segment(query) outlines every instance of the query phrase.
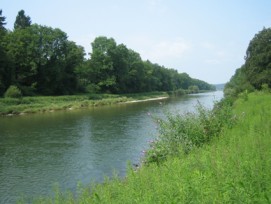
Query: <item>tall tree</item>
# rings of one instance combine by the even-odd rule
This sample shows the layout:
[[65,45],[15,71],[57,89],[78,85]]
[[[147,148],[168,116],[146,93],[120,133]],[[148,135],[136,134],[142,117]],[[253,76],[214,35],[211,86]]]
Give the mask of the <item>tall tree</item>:
[[113,54],[115,51],[117,46],[115,40],[112,38],[108,38],[101,36],[102,37],[97,37],[92,44],[92,50],[91,57],[89,65],[90,65],[91,73],[91,80],[94,85],[99,87],[102,92],[112,92],[113,89],[116,84],[116,77],[114,72],[113,61]]
[[6,24],[5,19],[6,21],[6,17],[2,16],[2,10],[0,10],[0,30],[2,31],[6,31],[6,28],[4,27]]
[[[11,83],[16,85],[23,90],[24,94],[30,94],[26,92],[35,92],[36,76],[38,67],[37,66],[37,60],[36,60],[38,53],[37,47],[38,43],[38,37],[35,33],[31,26],[25,29],[17,29],[7,35],[6,45],[7,44],[6,48],[8,55],[13,63],[11,72],[12,76],[12,81]],[[33,89],[32,91],[27,87],[32,87]]]
[[2,10],[0,10],[0,96],[3,95],[3,94],[9,85],[10,83],[10,76],[9,72],[10,68],[10,62],[8,56],[6,52],[5,45],[5,40],[7,33],[7,31],[5,27],[4,27],[6,24],[5,19],[6,21],[6,17],[2,16]]
[[25,11],[23,10],[21,10],[19,11],[14,24],[14,29],[23,29],[29,27],[31,25],[31,21],[30,17],[25,15]]
[[224,94],[227,96],[231,96],[235,97],[241,92],[245,91],[245,90],[249,91],[253,91],[255,89],[261,89],[263,84],[267,84],[270,88],[271,86],[271,28],[263,28],[263,30],[256,34],[249,44],[246,53],[245,60],[245,64],[241,68],[237,69],[235,73],[230,80],[226,85],[224,89]]
[[76,75],[74,71],[75,67],[82,63],[84,54],[84,50],[80,47],[76,46],[74,43],[67,40],[67,34],[60,30],[34,24],[24,29],[17,29],[8,35],[7,46],[8,53],[14,63],[13,76],[13,83],[20,87],[25,95],[36,94],[51,95],[72,94],[76,89]]
[[264,29],[254,36],[254,37],[249,44],[246,54],[245,70],[247,77],[248,81],[257,89],[261,88],[262,84],[268,84],[270,88],[271,86],[271,28],[264,28]]

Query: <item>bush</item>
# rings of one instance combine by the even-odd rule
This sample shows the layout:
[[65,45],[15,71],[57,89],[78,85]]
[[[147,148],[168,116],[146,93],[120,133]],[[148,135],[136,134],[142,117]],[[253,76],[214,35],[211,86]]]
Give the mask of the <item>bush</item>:
[[270,92],[270,88],[269,88],[268,84],[264,83],[266,84],[262,84],[261,89],[263,92],[268,93]]
[[169,95],[171,96],[175,96],[175,97],[179,96],[183,96],[183,95],[187,94],[185,90],[181,89],[176,89],[178,90],[168,92]]
[[5,98],[20,98],[22,97],[22,93],[21,91],[17,86],[11,85],[7,90],[4,95]]
[[180,115],[176,115],[168,114],[166,120],[156,119],[159,124],[159,138],[151,144],[151,148],[147,151],[144,159],[144,163],[148,164],[153,162],[159,164],[166,160],[170,157],[174,157],[189,153],[193,149],[196,147],[199,147],[209,142],[214,138],[219,136],[223,130],[224,127],[232,127],[236,119],[232,117],[232,113],[230,105],[226,103],[217,103],[212,111],[205,108],[200,104],[196,107],[197,111],[196,113],[188,113]]
[[95,93],[93,94],[98,93],[100,92],[100,87],[98,85],[94,84],[89,84],[88,86],[87,84],[86,91],[88,93],[92,93],[90,94]]

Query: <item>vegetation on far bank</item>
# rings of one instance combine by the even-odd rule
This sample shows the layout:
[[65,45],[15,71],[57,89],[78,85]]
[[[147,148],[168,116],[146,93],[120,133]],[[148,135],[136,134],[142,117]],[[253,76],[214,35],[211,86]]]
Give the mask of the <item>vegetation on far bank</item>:
[[97,94],[61,96],[42,96],[14,98],[0,98],[0,115],[13,115],[33,113],[51,112],[55,111],[64,110],[70,110],[84,108],[88,108],[98,106],[109,105],[121,103],[138,100],[153,99],[153,98],[168,97],[168,93],[164,92],[149,92],[151,93],[131,94],[124,95],[110,94]]
[[136,93],[160,91],[169,91],[181,89],[187,89],[195,87],[200,90],[213,90],[214,86],[200,80],[192,78],[186,73],[178,73],[175,69],[165,67],[151,62],[142,60],[140,54],[128,48],[123,44],[119,44],[112,38],[108,38],[104,36],[99,36],[91,43],[92,47],[92,51],[89,59],[85,59],[85,52],[83,47],[78,45],[74,42],[68,40],[68,35],[60,29],[36,24],[32,24],[31,19],[23,10],[19,11],[14,24],[14,29],[11,31],[5,28],[6,20],[0,9],[0,96],[4,96],[10,86],[16,86],[21,92],[23,96],[27,96],[44,95],[48,96],[71,95],[81,93],[103,93],[119,94]]
[[188,90],[184,90],[180,89],[175,91],[163,92],[156,92],[121,94],[85,94],[77,95],[55,96],[34,96],[22,97],[21,92],[16,88],[18,87],[11,86],[6,93],[7,97],[4,98],[0,98],[0,116],[13,115],[20,115],[32,113],[38,113],[51,112],[63,110],[69,110],[85,108],[89,108],[99,106],[110,105],[122,103],[126,103],[138,101],[151,100],[155,99],[172,97],[181,96],[186,94],[206,92],[207,91],[201,90],[201,91],[193,87]]

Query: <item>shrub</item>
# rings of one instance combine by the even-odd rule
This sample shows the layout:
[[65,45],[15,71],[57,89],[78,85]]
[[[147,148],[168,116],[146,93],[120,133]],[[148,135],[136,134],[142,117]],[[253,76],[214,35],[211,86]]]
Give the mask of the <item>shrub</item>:
[[6,99],[7,98],[20,98],[22,97],[22,93],[21,91],[17,86],[11,85],[7,90],[4,95]]
[[199,103],[196,108],[198,112],[194,113],[189,113],[177,115],[168,114],[166,120],[156,119],[159,124],[159,137],[156,141],[151,144],[151,148],[147,151],[144,159],[144,163],[148,164],[154,162],[158,164],[164,161],[170,157],[174,157],[189,153],[193,149],[209,142],[215,137],[219,136],[223,130],[224,127],[232,127],[235,120],[232,116],[231,111],[231,107],[227,103],[219,104],[218,102],[213,110],[209,110],[200,104]]
[[198,86],[194,85],[190,86],[188,88],[189,93],[199,93],[199,89]]
[[186,94],[186,91],[182,89],[176,89],[178,90],[168,92],[169,95],[172,96],[181,96]]
[[262,84],[261,89],[263,92],[268,93],[270,92],[270,88],[269,88],[268,84],[264,83],[266,84]]
[[100,91],[100,87],[98,85],[94,84],[89,84],[88,86],[87,84],[86,91],[88,93],[92,93],[90,94],[95,93],[99,93]]

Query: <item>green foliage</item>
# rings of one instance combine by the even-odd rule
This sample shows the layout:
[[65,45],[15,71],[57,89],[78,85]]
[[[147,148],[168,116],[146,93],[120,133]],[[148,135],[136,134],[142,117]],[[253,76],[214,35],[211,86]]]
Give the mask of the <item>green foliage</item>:
[[73,42],[69,41],[66,33],[58,29],[31,23],[30,17],[25,15],[24,10],[20,10],[17,15],[13,31],[7,32],[3,25],[5,25],[5,17],[2,17],[2,10],[0,16],[0,97],[10,85],[15,84],[20,88],[24,95],[63,95],[72,94],[80,92],[95,93],[113,93],[117,94],[150,92],[157,91],[175,91],[181,89],[187,90],[189,86],[199,88],[193,92],[200,90],[213,90],[213,87],[209,84],[200,80],[194,79],[185,73],[178,73],[177,70],[169,69],[149,61],[143,61],[138,53],[128,48],[123,44],[117,44],[113,38],[108,38],[104,36],[99,36],[91,43],[92,47],[92,51],[90,55],[90,59],[84,59],[85,54],[83,47],[77,45]]
[[184,95],[188,93],[186,90],[180,88],[180,89],[174,91],[170,91],[167,93],[171,96],[175,96],[176,97]]
[[204,90],[213,90],[213,87],[205,82],[199,80],[193,79],[186,74],[180,74],[175,70],[166,68],[157,64],[154,64],[149,61],[142,61],[142,60],[139,54],[122,44],[117,44],[114,39],[102,36],[96,38],[92,44],[93,50],[91,54],[91,58],[82,66],[77,68],[76,72],[80,79],[81,84],[89,85],[99,87],[100,92],[117,93],[136,93],[141,92],[164,91],[171,91],[181,89],[186,89],[190,86],[198,87],[198,89],[193,91]]
[[245,101],[249,100],[248,99],[248,91],[247,90],[243,92],[238,95],[238,98],[243,99]]
[[148,164],[154,162],[158,164],[165,161],[168,158],[177,156],[181,154],[186,154],[195,148],[203,145],[210,142],[214,138],[220,135],[224,127],[231,127],[235,121],[231,113],[229,104],[224,103],[223,105],[217,103],[213,110],[209,110],[205,108],[199,103],[196,107],[197,112],[193,113],[179,114],[176,115],[168,114],[166,120],[156,119],[160,127],[159,132],[160,132],[158,140],[154,141],[151,145],[151,148],[147,151],[144,163]]
[[247,76],[245,72],[245,67],[244,64],[241,68],[237,69],[235,73],[232,77],[230,81],[225,85],[224,91],[224,95],[227,97],[237,98],[238,94],[245,91],[252,92],[256,89],[250,84],[250,83],[247,78]]
[[100,91],[100,86],[99,86],[95,84],[90,84],[86,86],[86,92],[89,93],[99,93]]
[[267,84],[270,88],[271,84],[271,46],[270,42],[271,38],[271,28],[264,29],[254,36],[254,38],[250,42],[246,52],[245,63],[240,69],[237,69],[235,74],[227,84],[224,90],[225,96],[230,97],[237,97],[239,93],[246,91],[250,92],[254,90],[260,90],[262,85],[263,84]]
[[21,91],[17,86],[11,85],[6,91],[4,95],[6,99],[7,98],[20,98],[22,97],[22,93]]
[[10,82],[10,70],[9,72],[10,66],[10,60],[6,52],[5,47],[5,38],[8,33],[5,27],[4,27],[6,24],[5,19],[6,21],[6,17],[2,16],[2,10],[0,10],[0,98],[4,93],[7,88],[8,88],[11,83]]
[[23,29],[29,27],[31,25],[31,21],[30,17],[25,15],[25,11],[24,10],[20,10],[18,13],[18,16],[17,14],[16,19],[14,25],[14,29]]
[[74,43],[67,40],[67,34],[58,29],[54,29],[44,26],[40,26],[35,24],[23,29],[16,29],[5,37],[7,54],[13,63],[12,69],[10,71],[10,75],[12,75],[12,79],[10,83],[14,83],[18,84],[24,92],[25,95],[32,94],[33,92],[45,95],[57,95],[74,93],[77,87],[77,82],[76,75],[74,71],[75,67],[81,64],[84,59],[84,52],[82,47],[78,46]]
[[2,16],[2,10],[0,10],[0,31],[6,31],[6,28],[4,27],[6,24],[5,19],[6,21],[6,17]]
[[268,85],[269,84],[262,84],[261,89],[263,92],[268,93],[271,91]]
[[249,81],[256,89],[260,89],[262,84],[267,83],[270,87],[271,85],[271,46],[270,42],[271,38],[271,28],[264,28],[264,29],[254,36],[247,49],[246,56],[246,61],[245,65],[246,67],[245,69],[247,77]]
[[193,85],[188,87],[188,91],[191,93],[199,93],[199,88],[197,87],[199,86]]
[[128,94],[123,95],[109,94],[94,94],[94,93],[82,95],[55,96],[42,96],[24,97],[19,100],[15,98],[0,98],[0,115],[15,114],[37,113],[50,112],[61,110],[71,110],[75,109],[92,107],[97,106],[109,105],[114,104],[126,102],[161,97],[168,97],[167,93],[161,92],[154,92],[152,93]]

